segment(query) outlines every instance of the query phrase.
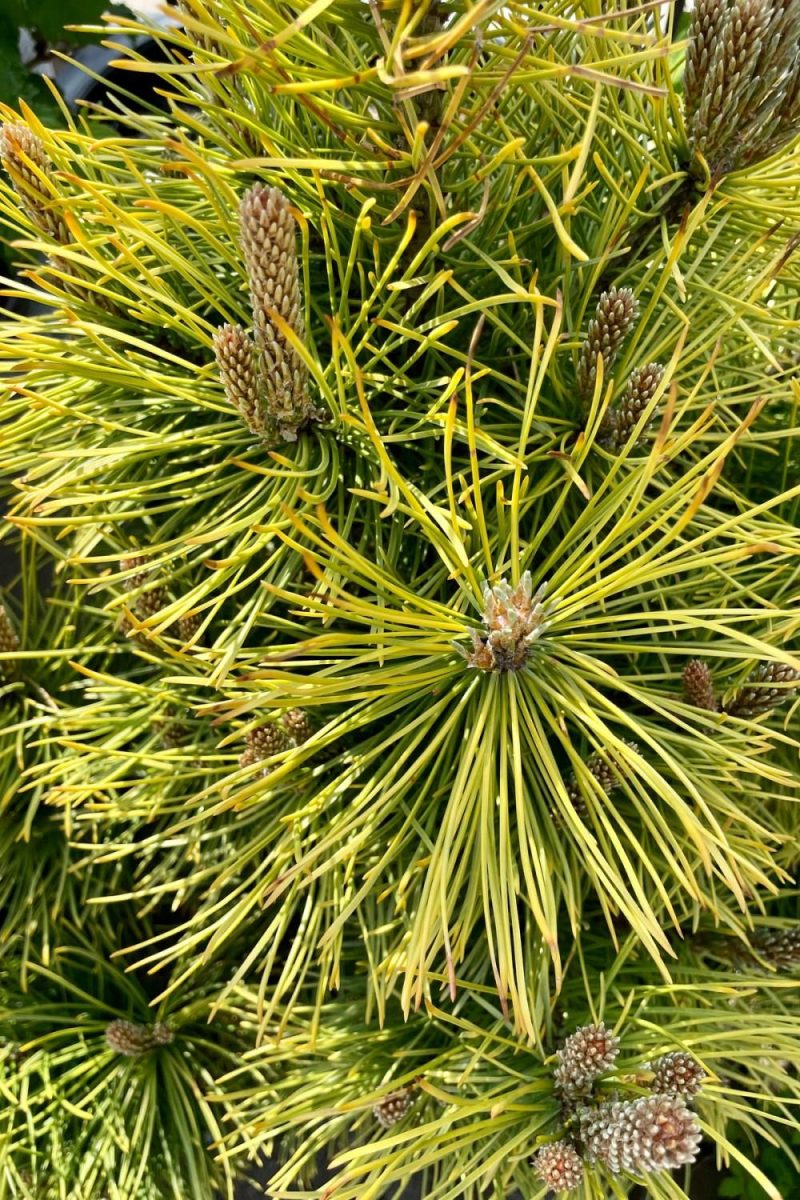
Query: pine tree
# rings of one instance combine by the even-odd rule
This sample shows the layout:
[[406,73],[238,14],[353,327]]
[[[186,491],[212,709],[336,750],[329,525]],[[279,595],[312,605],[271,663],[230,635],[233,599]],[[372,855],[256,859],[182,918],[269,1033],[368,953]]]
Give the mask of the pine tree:
[[[0,325],[3,372],[3,545],[15,564],[0,606],[0,1066],[7,1105],[0,1170],[9,1197],[228,1200],[251,1171],[269,1171],[271,1194],[379,1198],[418,1180],[429,1200],[538,1193],[687,1196],[703,1137],[723,1163],[732,1152],[758,1180],[758,1139],[782,1146],[799,1127],[798,872],[797,418],[798,0],[699,0],[684,39],[677,4],[627,9],[427,0],[322,4],[179,0],[180,20],[159,31],[162,111],[134,110],[125,92],[52,129],[25,106],[0,108],[0,232],[17,262]],[[129,71],[142,70],[136,38],[148,21],[115,16],[104,29]]]

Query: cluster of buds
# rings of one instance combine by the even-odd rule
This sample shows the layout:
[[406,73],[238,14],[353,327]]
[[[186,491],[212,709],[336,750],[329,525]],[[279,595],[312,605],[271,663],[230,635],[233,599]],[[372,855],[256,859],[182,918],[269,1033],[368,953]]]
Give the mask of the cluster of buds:
[[[144,555],[134,555],[121,560],[120,566],[123,571],[131,572],[124,581],[124,589],[130,593],[137,593],[132,603],[132,610],[138,621],[145,621],[161,612],[170,603],[171,597],[167,588],[155,580],[155,572]],[[181,640],[185,645],[196,640],[202,623],[198,614],[191,613],[178,618],[178,633]],[[129,632],[133,625],[128,617],[123,617],[120,626],[123,632]]]
[[784,926],[761,927],[745,942],[733,936],[710,931],[699,932],[693,939],[693,947],[702,955],[707,954],[737,972],[767,970],[779,974],[792,974],[800,970],[800,924]]
[[661,1095],[679,1096],[688,1100],[698,1095],[706,1078],[705,1072],[692,1055],[682,1051],[676,1051],[664,1055],[648,1066],[654,1074],[650,1085],[652,1092]]
[[701,1066],[689,1054],[678,1051],[666,1054],[646,1066],[650,1094],[629,1099],[595,1097],[595,1083],[614,1067],[619,1051],[619,1038],[602,1023],[583,1026],[567,1038],[558,1052],[554,1076],[556,1090],[561,1100],[566,1135],[538,1150],[531,1162],[538,1178],[555,1192],[570,1192],[581,1186],[586,1165],[600,1164],[613,1174],[641,1175],[676,1168],[695,1160],[701,1139],[700,1126],[688,1103],[699,1094],[706,1076]]
[[580,399],[587,406],[594,395],[597,377],[598,356],[602,359],[604,380],[606,380],[625,339],[634,326],[638,315],[638,304],[631,289],[613,287],[602,293],[580,350],[576,376],[577,387]]
[[[663,379],[665,371],[664,367],[655,361],[631,371],[623,393],[618,402],[607,409],[601,426],[599,438],[602,444],[611,450],[617,451],[623,448],[630,440],[644,414],[655,397]],[[650,419],[639,432],[639,438],[646,436],[651,426]]]
[[534,1171],[539,1180],[556,1193],[567,1192],[577,1189],[583,1181],[584,1167],[583,1160],[571,1142],[564,1138],[541,1148],[532,1159]]
[[417,1085],[413,1083],[406,1087],[398,1090],[388,1095],[376,1103],[373,1107],[373,1114],[381,1127],[385,1129],[390,1128],[400,1122],[410,1110],[416,1098]]
[[[585,763],[586,769],[607,796],[611,796],[620,785],[620,774],[618,765],[608,756],[604,757],[597,753],[590,756]],[[578,778],[573,774],[567,786],[568,799],[580,820],[584,821],[590,816]],[[557,808],[553,807],[550,813],[557,825],[564,823]],[[636,742],[626,742],[625,744],[636,753],[639,748]]]
[[690,148],[704,156],[713,179],[760,161],[777,152],[795,136],[800,115],[800,60],[796,50],[800,33],[800,0],[698,0],[691,22],[684,80],[684,102]]
[[180,640],[186,645],[197,642],[202,625],[202,618],[199,613],[189,613],[180,617],[178,621],[178,629]]
[[[246,747],[239,759],[239,765],[244,768],[267,760],[289,749],[303,744],[311,736],[312,730],[307,714],[302,709],[290,709],[283,716],[281,722],[268,722],[249,731],[245,737]],[[266,767],[261,773],[264,777],[270,773]]]
[[579,1111],[580,1134],[585,1160],[591,1164],[601,1163],[614,1175],[624,1174],[641,1175],[666,1170],[673,1170],[694,1161],[697,1156],[702,1135],[696,1116],[682,1097],[669,1094],[655,1094],[631,1100],[605,1102],[593,1107],[584,1107]]
[[562,1097],[569,1099],[590,1093],[595,1080],[614,1066],[619,1050],[619,1038],[601,1022],[581,1027],[568,1037],[557,1053],[558,1064],[554,1072],[555,1085]]
[[768,712],[796,694],[796,688],[789,686],[800,681],[800,671],[785,664],[773,663],[765,663],[759,665],[743,685],[723,707],[723,711],[732,716],[743,718],[754,718]]
[[790,973],[800,969],[800,925],[761,930],[751,938],[751,948],[757,958],[767,963],[770,967],[779,972]]
[[147,565],[148,559],[140,554],[122,559],[121,569],[130,573],[124,581],[124,587],[127,592],[137,593],[132,606],[137,617],[141,620],[145,620],[155,615],[169,604],[169,594],[163,585],[153,582],[155,572]]
[[12,656],[19,650],[19,640],[5,605],[0,601],[0,657],[0,680],[9,678],[15,672],[15,662]]
[[292,341],[304,342],[305,330],[296,242],[296,223],[287,199],[279,189],[256,184],[243,196],[240,206],[240,237],[248,278],[253,321],[253,338],[239,326],[225,325],[215,333],[214,347],[221,380],[227,396],[254,435],[270,444],[280,441],[296,441],[300,431],[324,417],[309,399],[306,365]]
[[790,685],[800,682],[800,671],[785,664],[773,663],[761,663],[750,675],[744,684],[724,703],[718,701],[709,665],[700,660],[692,660],[685,667],[683,673],[683,688],[685,700],[696,708],[712,711],[719,711],[738,718],[752,719],[767,713],[795,695],[797,689]]
[[520,670],[527,661],[531,645],[538,640],[548,627],[544,602],[546,584],[541,585],[537,591],[533,592],[530,572],[525,570],[519,583],[513,588],[504,580],[492,588],[487,582],[483,587],[484,610],[483,615],[484,632],[470,631],[472,647],[469,651],[457,643],[456,647],[466,659],[469,666],[482,670],[500,672]]
[[111,1022],[105,1029],[105,1040],[110,1050],[127,1057],[139,1057],[161,1047],[172,1043],[174,1036],[169,1027],[160,1021],[150,1025],[140,1025],[124,1019],[118,1019]]
[[710,668],[704,661],[695,659],[688,662],[682,673],[683,692],[686,702],[699,709],[711,711],[718,711],[719,705]]

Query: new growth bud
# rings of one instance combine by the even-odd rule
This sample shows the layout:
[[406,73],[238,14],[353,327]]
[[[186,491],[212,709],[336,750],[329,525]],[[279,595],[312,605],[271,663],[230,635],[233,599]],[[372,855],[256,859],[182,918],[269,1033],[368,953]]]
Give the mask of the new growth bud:
[[579,1028],[566,1039],[561,1049],[557,1052],[558,1064],[554,1072],[555,1087],[566,1097],[572,1097],[589,1092],[594,1080],[612,1068],[619,1052],[619,1038],[601,1022]]
[[696,1116],[687,1106],[683,1097],[667,1095],[653,1095],[629,1101],[613,1101],[580,1110],[580,1134],[588,1162],[604,1164],[613,1175],[623,1174],[641,1175],[664,1170],[672,1170],[695,1161],[702,1136]]
[[257,183],[243,196],[240,206],[240,237],[248,278],[254,330],[253,344],[240,327],[224,326],[215,339],[215,349],[225,392],[242,415],[252,432],[267,441],[296,441],[300,431],[321,418],[323,414],[309,400],[306,366],[290,337],[302,343],[306,338],[296,243],[296,223],[288,201],[280,190]]
[[457,644],[459,651],[465,656],[470,667],[499,672],[520,670],[527,661],[531,645],[542,635],[546,628],[544,597],[546,583],[533,593],[530,572],[526,571],[514,589],[504,580],[492,588],[487,582],[483,588],[484,607],[483,620],[485,632],[470,631],[473,649],[469,653]]
[[589,325],[586,337],[581,347],[576,375],[579,396],[586,405],[591,399],[595,389],[598,355],[602,358],[605,382],[625,339],[634,326],[638,315],[638,304],[631,289],[613,287],[601,294],[594,316]]
[[539,1180],[556,1193],[567,1192],[578,1188],[583,1180],[583,1161],[572,1144],[565,1140],[560,1140],[540,1149],[533,1158],[532,1165]]

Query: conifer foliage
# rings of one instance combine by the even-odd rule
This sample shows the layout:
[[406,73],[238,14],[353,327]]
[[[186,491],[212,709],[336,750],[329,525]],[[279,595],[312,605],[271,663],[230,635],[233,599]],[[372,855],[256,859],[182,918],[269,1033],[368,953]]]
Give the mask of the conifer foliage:
[[[232,1200],[239,1181],[268,1173],[268,1195],[378,1199],[416,1181],[429,1198],[688,1196],[698,1158],[736,1159],[774,1200],[782,1198],[758,1164],[765,1139],[787,1152],[800,1129],[799,699],[798,386],[798,2],[701,0],[685,19],[681,7],[431,0],[180,0],[175,21],[160,32],[162,108],[133,109],[125,89],[49,128],[24,104],[0,109],[0,231],[17,266],[2,288],[2,550],[14,569],[0,596],[0,1071],[6,1106],[0,1138],[0,1195],[29,1200]],[[136,48],[147,21],[116,16],[100,31],[127,72],[150,70]]]

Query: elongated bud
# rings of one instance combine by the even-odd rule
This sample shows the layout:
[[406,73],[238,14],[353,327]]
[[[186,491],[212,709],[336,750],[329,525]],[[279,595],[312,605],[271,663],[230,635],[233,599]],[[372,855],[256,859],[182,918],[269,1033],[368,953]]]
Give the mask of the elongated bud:
[[45,150],[41,139],[23,123],[7,123],[0,128],[0,157],[27,214],[40,230],[63,245],[72,240],[65,223],[54,204],[59,192],[51,181],[53,166]]
[[583,1161],[572,1144],[565,1140],[560,1140],[542,1148],[537,1152],[532,1161],[534,1171],[539,1180],[556,1193],[567,1192],[578,1188],[583,1180]]
[[[0,127],[0,158],[11,179],[24,210],[40,231],[64,247],[75,240],[60,212],[61,193],[54,178],[54,168],[40,138],[23,123],[8,123]],[[61,274],[60,285],[71,296],[119,317],[120,312],[114,302],[78,281],[89,279],[89,275],[74,262],[50,253],[47,261]]]
[[800,63],[796,52],[800,30],[800,3],[796,0],[719,0],[716,5],[703,0],[692,21],[684,82],[686,115],[691,149],[705,155],[713,179],[759,161],[780,149],[796,135],[800,104]]
[[743,106],[754,73],[757,69],[759,54],[770,16],[771,0],[734,0],[722,17],[714,44],[693,128],[694,144],[720,169],[727,145],[735,134],[735,119],[745,120]]
[[654,1093],[679,1096],[689,1099],[699,1094],[706,1076],[702,1068],[689,1053],[677,1051],[662,1056],[651,1065],[654,1075],[650,1088]]
[[589,325],[586,337],[581,348],[576,375],[579,396],[586,404],[593,396],[597,374],[598,354],[602,357],[605,381],[625,339],[634,326],[638,315],[638,304],[631,289],[612,286],[608,291],[601,294],[594,316]]
[[301,342],[305,340],[305,324],[302,306],[299,268],[296,250],[296,224],[287,199],[278,189],[256,184],[243,196],[240,206],[241,241],[248,275],[254,326],[254,337],[259,363],[259,378],[267,416],[279,437],[290,442],[296,440],[300,430],[321,416],[308,397],[306,366],[286,335],[287,325]]
[[296,225],[287,199],[279,189],[257,183],[243,196],[240,206],[241,237],[250,286],[257,347],[262,354],[277,335],[274,328],[275,313],[279,314],[302,340],[304,328],[296,247]]
[[785,664],[773,663],[760,664],[750,676],[744,686],[737,691],[729,702],[724,705],[723,711],[732,716],[749,719],[760,716],[790,699],[796,694],[796,689],[787,685],[795,683],[800,679],[800,671]]
[[684,105],[687,119],[691,120],[697,111],[705,80],[708,74],[711,56],[718,40],[720,27],[725,11],[725,5],[719,0],[698,0],[694,7],[690,26],[683,84]]
[[696,1160],[702,1136],[697,1119],[681,1096],[653,1095],[630,1101],[613,1101],[579,1111],[580,1130],[587,1161],[603,1163],[612,1174],[642,1175],[664,1170],[673,1170]]
[[717,712],[719,707],[715,692],[711,671],[707,663],[701,660],[692,660],[685,666],[682,676],[684,696],[687,702],[697,708]]
[[[629,377],[624,392],[617,405],[607,411],[601,437],[612,449],[621,449],[631,438],[641,417],[654,397],[664,375],[664,366],[654,362],[634,370]],[[640,437],[645,437],[649,428],[649,423],[640,432]]]
[[252,433],[260,438],[269,438],[271,430],[260,400],[255,348],[248,334],[239,326],[224,325],[214,334],[214,349],[220,376],[227,398],[238,411]]
[[159,1022],[152,1025],[141,1025],[125,1020],[119,1019],[111,1022],[107,1027],[105,1033],[106,1042],[109,1048],[119,1054],[128,1057],[139,1057],[159,1047],[170,1044],[175,1036],[166,1024]]
[[619,1053],[619,1038],[601,1022],[579,1028],[566,1039],[561,1049],[557,1052],[558,1064],[554,1072],[555,1087],[566,1097],[573,1097],[588,1093],[595,1078],[611,1069]]

